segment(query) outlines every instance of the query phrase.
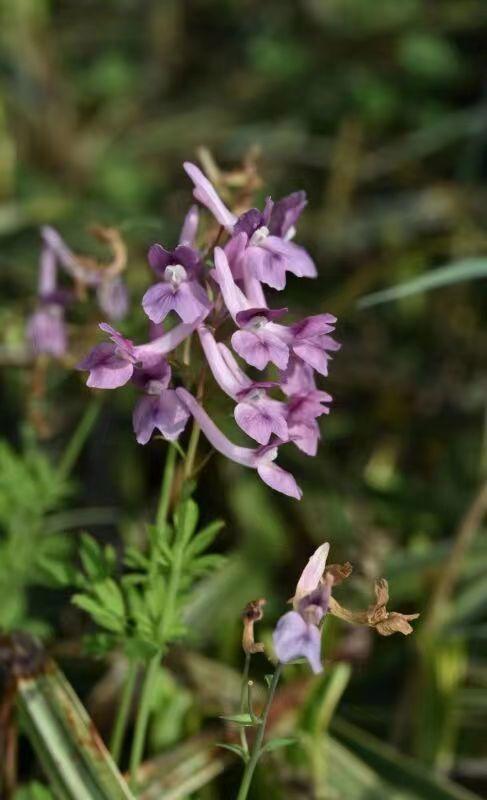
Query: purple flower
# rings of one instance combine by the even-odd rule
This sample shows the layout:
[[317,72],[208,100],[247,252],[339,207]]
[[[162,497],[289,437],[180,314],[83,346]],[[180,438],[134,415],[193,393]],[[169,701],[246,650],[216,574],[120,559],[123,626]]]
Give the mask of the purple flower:
[[314,673],[320,673],[323,669],[321,658],[321,631],[319,626],[328,608],[332,581],[322,579],[330,546],[326,543],[320,546],[309,560],[298,582],[293,600],[293,610],[282,616],[277,623],[273,636],[274,648],[279,662],[288,663],[300,658],[306,658]]
[[225,228],[232,230],[237,218],[223,203],[212,185],[197,166],[189,162],[185,162],[183,166],[186,172],[194,184],[193,196],[209,209],[220,224]]
[[247,270],[260,281],[275,289],[280,290],[284,289],[286,284],[286,272],[290,272],[299,277],[316,277],[317,273],[316,268],[312,260],[305,250],[292,242],[270,234],[269,230],[265,225],[256,230],[249,240],[243,258],[243,269]]
[[312,670],[316,674],[320,673],[323,669],[321,661],[321,631],[317,626],[307,622],[299,612],[291,611],[280,618],[273,633],[274,648],[278,659],[281,663],[288,663],[301,658],[306,658]]
[[273,235],[286,239],[290,239],[294,237],[296,223],[307,203],[306,193],[303,191],[298,191],[282,198],[273,205],[272,211],[269,222],[269,232]]
[[200,321],[196,320],[193,324],[181,323],[162,335],[146,344],[136,345],[105,322],[99,325],[100,329],[109,335],[111,342],[105,342],[95,346],[92,350],[77,366],[79,370],[91,372],[86,384],[92,388],[110,389],[117,388],[136,378],[138,372],[143,371],[150,367],[160,368],[161,358],[169,353],[190,335]]
[[234,411],[235,419],[240,428],[252,438],[262,445],[267,445],[273,433],[280,440],[285,441],[289,438],[285,403],[269,398],[265,390],[274,384],[267,382],[253,383],[249,388],[242,390],[238,395],[238,403]]
[[109,389],[114,389],[124,385],[131,379],[137,359],[135,346],[131,340],[124,338],[121,334],[106,323],[101,323],[99,327],[105,332],[109,334],[110,342],[104,342],[96,346],[92,350],[76,367],[80,370],[90,372],[86,385],[92,388]]
[[320,431],[316,420],[319,416],[329,413],[329,404],[333,399],[328,393],[317,389],[311,367],[293,356],[290,360],[287,370],[281,374],[281,389],[288,396],[287,409],[287,421],[290,440],[303,452],[311,456],[316,455],[320,435]]
[[142,299],[142,305],[145,312],[151,321],[157,323],[162,322],[172,310],[186,323],[191,323],[200,318],[204,318],[211,308],[211,304],[205,291],[197,279],[197,272],[200,266],[200,257],[198,252],[185,244],[180,244],[172,251],[168,251],[159,244],[155,244],[150,248],[148,257],[151,267],[163,280],[149,288]]
[[27,335],[31,343],[33,350],[38,354],[47,354],[60,359],[67,352],[67,332],[64,317],[64,310],[61,305],[52,303],[45,303],[33,313],[27,325]]
[[334,329],[335,317],[330,314],[321,314],[305,318],[291,326],[290,330],[293,337],[292,348],[293,353],[322,375],[327,376],[330,357],[329,353],[339,350],[341,345],[328,335]]
[[237,285],[231,272],[226,253],[220,248],[215,248],[215,264],[214,277],[218,284],[228,311],[241,330],[234,333],[231,341],[233,349],[249,364],[259,369],[264,369],[270,361],[283,370],[287,366],[289,355],[289,348],[284,338],[287,334],[285,327],[276,325],[273,321],[286,313],[287,309],[271,310],[266,307],[258,308],[251,308],[248,299]]
[[40,354],[44,353],[59,358],[67,352],[67,331],[65,321],[64,307],[66,299],[65,294],[57,290],[57,260],[54,251],[49,246],[44,245],[40,256],[38,287],[39,301],[39,307],[32,315],[27,324],[27,336],[35,353]]
[[262,370],[271,362],[282,370],[286,368],[289,360],[289,346],[286,341],[287,337],[286,328],[273,322],[287,312],[287,309],[272,310],[265,308],[254,308],[237,313],[237,323],[241,329],[233,334],[231,341],[233,349],[250,365]]
[[285,441],[288,437],[288,431],[286,419],[286,407],[284,403],[272,399],[267,396],[266,390],[278,385],[274,382],[252,382],[239,367],[232,354],[224,344],[217,344],[211,332],[204,326],[200,326],[198,331],[205,355],[216,381],[225,392],[237,402],[234,412],[235,419],[240,428],[252,438],[263,445],[267,445],[272,434]]
[[228,458],[244,466],[256,469],[262,480],[275,490],[300,500],[302,493],[293,476],[274,463],[278,453],[278,446],[270,445],[256,449],[252,449],[234,445],[219,429],[191,394],[182,387],[176,390],[178,396],[198,423],[205,436],[213,447]]
[[156,429],[160,431],[164,439],[171,441],[176,440],[183,431],[189,417],[189,413],[184,405],[179,399],[174,389],[164,389],[158,392],[151,393],[150,391],[140,398],[135,407],[133,414],[133,425],[138,443],[143,445],[147,443]]

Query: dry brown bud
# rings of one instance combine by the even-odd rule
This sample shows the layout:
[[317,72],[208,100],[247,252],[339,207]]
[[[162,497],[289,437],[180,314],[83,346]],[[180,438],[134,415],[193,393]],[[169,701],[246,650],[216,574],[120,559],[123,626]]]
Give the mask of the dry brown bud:
[[347,562],[343,564],[332,564],[328,566],[325,571],[325,576],[330,575],[333,577],[334,586],[340,583],[351,575],[353,568],[350,562]]
[[254,624],[263,618],[263,607],[267,602],[265,597],[249,602],[242,613],[243,625],[242,647],[245,653],[252,654],[259,652],[264,652],[264,645],[254,641]]

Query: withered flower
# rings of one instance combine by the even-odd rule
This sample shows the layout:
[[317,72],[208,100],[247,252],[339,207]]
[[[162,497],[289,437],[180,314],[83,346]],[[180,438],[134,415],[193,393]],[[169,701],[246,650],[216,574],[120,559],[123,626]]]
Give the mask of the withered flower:
[[374,590],[376,602],[363,611],[351,611],[344,608],[331,596],[329,603],[329,613],[351,623],[366,625],[375,629],[380,635],[388,636],[398,632],[408,636],[413,630],[410,621],[418,618],[420,614],[403,614],[399,612],[388,612],[387,605],[389,598],[388,582],[384,577],[375,582]]
[[250,654],[254,654],[260,652],[264,652],[264,645],[254,641],[254,624],[263,619],[263,608],[267,601],[264,597],[249,602],[242,613],[243,625],[242,647],[245,653]]

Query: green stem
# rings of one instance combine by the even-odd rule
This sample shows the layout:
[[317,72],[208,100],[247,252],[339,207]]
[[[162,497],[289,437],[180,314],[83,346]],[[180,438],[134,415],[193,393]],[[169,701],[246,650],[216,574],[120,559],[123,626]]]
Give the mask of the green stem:
[[93,427],[99,414],[101,407],[101,400],[97,398],[89,403],[70,440],[61,458],[58,468],[58,473],[59,477],[64,478],[68,477],[78,458]]
[[137,676],[138,666],[136,661],[131,661],[129,665],[113,729],[110,744],[110,750],[114,761],[118,764],[119,762],[128,722],[131,704]]
[[[131,787],[135,789],[137,781],[137,774],[143,755],[154,690],[154,685],[166,642],[171,630],[178,595],[183,562],[184,549],[186,545],[184,514],[181,523],[176,526],[175,539],[173,546],[173,555],[165,599],[164,607],[157,632],[158,651],[151,659],[148,666],[143,684],[139,709],[136,721],[130,761]],[[168,455],[165,469],[169,472],[174,469],[174,465]],[[165,519],[158,514],[159,524],[165,524]],[[170,482],[163,479],[163,489]],[[164,502],[165,513],[167,514],[167,506]]]
[[154,682],[156,677],[162,653],[160,649],[153,657],[149,663],[145,676],[141,696],[132,745],[130,760],[130,786],[135,791],[137,784],[137,774],[142,759],[145,743],[153,693]]
[[173,482],[177,452],[175,447],[169,444],[161,489],[159,502],[156,517],[156,526],[161,532],[166,525],[171,496],[172,486]]
[[[240,700],[240,712],[241,714],[245,712],[245,700],[247,696],[250,662],[251,656],[249,652],[245,652],[245,660],[242,678]],[[247,755],[248,755],[248,744],[244,725],[240,730],[240,735],[241,745]]]
[[184,477],[186,480],[190,478],[193,471],[200,433],[200,428],[194,419],[187,451],[187,455],[184,470]]
[[275,692],[281,673],[282,665],[278,664],[274,673],[268,694],[267,701],[262,718],[257,731],[250,759],[245,768],[237,798],[237,800],[246,800],[250,787],[255,769],[262,752],[262,745],[268,717],[273,700]]

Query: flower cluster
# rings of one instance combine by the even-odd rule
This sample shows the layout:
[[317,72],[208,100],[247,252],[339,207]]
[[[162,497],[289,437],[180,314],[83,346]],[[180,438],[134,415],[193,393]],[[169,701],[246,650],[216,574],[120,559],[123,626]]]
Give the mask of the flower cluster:
[[[66,321],[66,308],[74,301],[76,294],[91,289],[95,290],[98,306],[113,322],[122,319],[128,311],[128,297],[126,288],[121,276],[126,264],[126,252],[118,233],[113,229],[97,228],[92,232],[112,249],[114,259],[107,265],[101,265],[93,259],[75,254],[67,245],[55,229],[46,226],[41,229],[42,247],[39,268],[38,293],[38,306],[27,323],[27,337],[35,353],[61,358],[66,354],[68,347],[68,335]],[[61,288],[59,284],[59,266],[68,275],[73,284],[75,291]]]
[[[212,213],[220,227],[217,238],[223,245],[210,247],[203,253],[196,245],[199,217],[198,207],[193,206],[186,216],[177,246],[172,250],[155,243],[149,250],[148,263],[158,279],[143,295],[142,306],[155,332],[150,342],[138,346],[104,323],[100,326],[110,340],[95,347],[78,367],[89,372],[88,386],[111,390],[131,381],[143,392],[132,415],[137,442],[145,444],[156,429],[169,441],[178,438],[191,414],[213,447],[233,461],[256,470],[263,481],[276,490],[299,499],[302,494],[293,477],[275,463],[279,448],[289,442],[311,457],[316,454],[320,435],[317,418],[329,413],[330,395],[317,388],[315,375],[327,376],[330,355],[340,347],[331,335],[336,321],[332,314],[319,314],[285,325],[283,321],[287,308],[269,308],[264,287],[280,291],[285,288],[287,272],[299,277],[316,277],[316,267],[305,250],[293,242],[298,219],[306,203],[305,193],[297,192],[275,202],[268,198],[263,211],[253,208],[236,217],[225,205],[212,185],[196,165],[185,163],[185,169],[194,184],[194,197]],[[217,384],[234,401],[234,418],[240,429],[257,443],[253,448],[235,445],[219,429],[198,400],[185,387],[171,388],[171,369],[167,356],[193,332],[198,336],[207,364]],[[229,320],[233,329],[228,337],[216,337]],[[177,318],[177,324],[165,331],[166,319]],[[244,363],[253,370],[250,375],[243,367]],[[265,374],[253,377],[254,370]]]

